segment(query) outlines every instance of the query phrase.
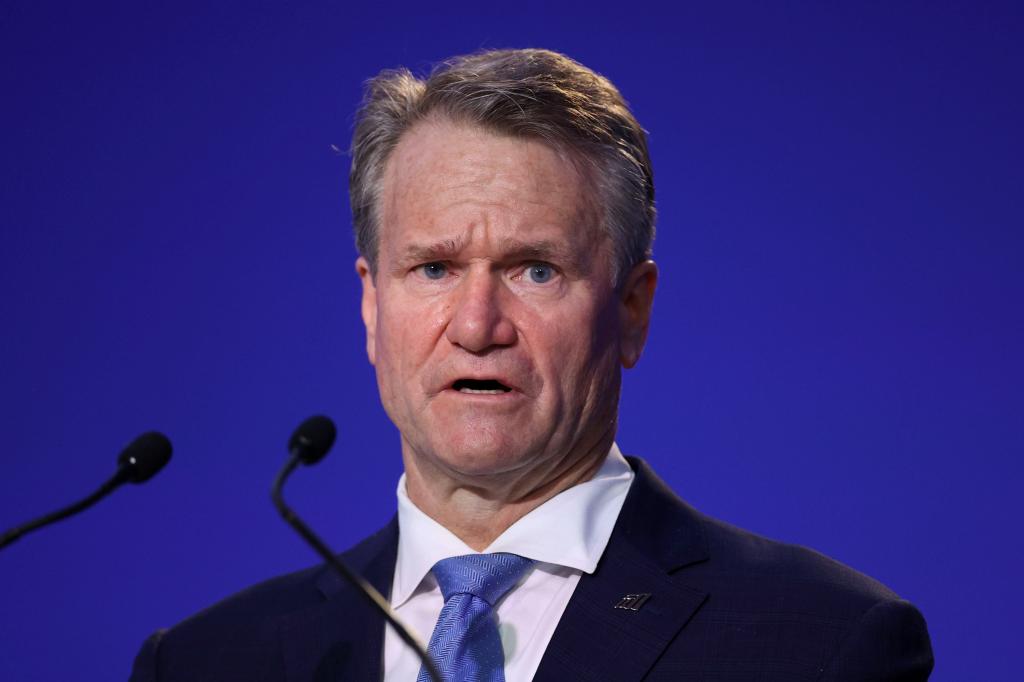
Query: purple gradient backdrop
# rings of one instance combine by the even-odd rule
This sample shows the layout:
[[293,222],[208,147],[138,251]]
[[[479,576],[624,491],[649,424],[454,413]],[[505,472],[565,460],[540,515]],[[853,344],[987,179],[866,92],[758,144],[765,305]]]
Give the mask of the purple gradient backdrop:
[[139,4],[7,2],[0,5],[0,225],[0,421],[5,473],[0,480],[0,528],[82,496],[111,472],[117,451],[139,431],[157,427],[172,436],[176,452],[167,470],[144,488],[125,489],[86,514],[0,552],[0,680],[122,680],[143,637],[256,580],[313,563],[313,554],[276,518],[267,493],[292,427],[311,412],[327,412],[341,424],[341,448],[317,469],[296,477],[288,496],[334,546],[342,549],[388,520],[400,467],[396,433],[382,412],[364,351],[346,196],[347,144],[362,81],[380,69],[404,64],[421,71],[442,57],[483,47],[542,46],[566,52],[616,81],[651,134],[661,216],[655,253],[663,272],[650,344],[641,366],[627,375],[619,441],[625,452],[644,456],[686,499],[708,512],[764,534],[817,548],[889,584],[923,608],[939,661],[934,680],[1011,679],[1019,646],[1022,558],[1019,505],[1024,373],[1022,16],[1014,3],[855,3],[841,10],[814,3],[729,3],[669,9],[545,3],[348,6],[344,3],[175,3],[159,10]]

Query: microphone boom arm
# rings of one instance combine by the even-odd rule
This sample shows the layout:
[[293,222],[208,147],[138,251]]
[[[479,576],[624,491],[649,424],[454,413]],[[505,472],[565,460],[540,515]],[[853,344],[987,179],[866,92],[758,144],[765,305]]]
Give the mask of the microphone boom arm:
[[293,449],[288,460],[276,476],[273,484],[271,497],[275,506],[285,521],[293,527],[335,571],[348,581],[357,585],[366,599],[382,613],[390,625],[406,644],[416,651],[434,682],[444,682],[433,661],[422,644],[401,621],[391,608],[388,602],[374,586],[348,568],[322,540],[318,537],[284,501],[282,489],[285,481],[302,461],[301,454],[297,449]]
[[0,539],[0,548],[6,547],[21,537],[31,532],[73,515],[90,507],[110,493],[119,486],[128,480],[124,470],[120,469],[114,475],[92,494],[79,501],[4,532]]

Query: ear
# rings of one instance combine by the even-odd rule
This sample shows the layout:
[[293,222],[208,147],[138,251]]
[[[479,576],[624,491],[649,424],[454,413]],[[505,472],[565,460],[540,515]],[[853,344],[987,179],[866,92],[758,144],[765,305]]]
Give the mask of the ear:
[[372,271],[368,262],[364,257],[360,256],[355,263],[355,268],[362,284],[361,314],[366,330],[366,348],[370,364],[375,365],[376,358],[375,339],[377,319],[377,294]]
[[658,268],[652,260],[646,260],[634,266],[626,278],[620,293],[620,360],[624,368],[628,369],[634,366],[639,360],[646,342],[653,302],[658,276]]

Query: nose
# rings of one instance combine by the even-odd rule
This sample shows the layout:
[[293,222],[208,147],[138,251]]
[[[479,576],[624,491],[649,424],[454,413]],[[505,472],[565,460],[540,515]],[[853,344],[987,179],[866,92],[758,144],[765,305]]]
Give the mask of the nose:
[[446,331],[446,336],[450,342],[474,353],[482,352],[491,347],[512,345],[517,339],[517,330],[507,315],[508,294],[495,274],[488,272],[468,271],[454,293],[451,316]]

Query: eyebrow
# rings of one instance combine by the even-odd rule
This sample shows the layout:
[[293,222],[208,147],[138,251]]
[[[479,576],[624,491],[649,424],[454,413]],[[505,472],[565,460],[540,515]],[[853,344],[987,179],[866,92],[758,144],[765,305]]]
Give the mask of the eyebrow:
[[546,240],[534,241],[523,241],[513,238],[506,238],[499,241],[499,248],[505,259],[518,261],[531,260],[545,261],[572,267],[578,270],[583,270],[583,254],[573,250],[564,243]]
[[404,264],[451,260],[462,250],[464,240],[460,238],[444,240],[430,244],[410,244],[405,247],[399,261]]
[[[549,240],[527,241],[506,237],[499,241],[498,247],[501,261],[525,261],[532,260],[549,262],[572,269],[582,274],[589,271],[589,259],[583,254],[572,250],[567,244]],[[410,244],[405,247],[399,260],[403,267],[412,264],[439,261],[455,260],[465,245],[465,240],[460,237],[427,244]]]

